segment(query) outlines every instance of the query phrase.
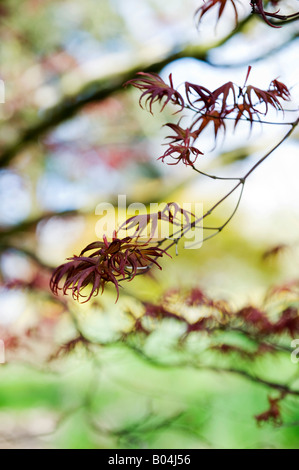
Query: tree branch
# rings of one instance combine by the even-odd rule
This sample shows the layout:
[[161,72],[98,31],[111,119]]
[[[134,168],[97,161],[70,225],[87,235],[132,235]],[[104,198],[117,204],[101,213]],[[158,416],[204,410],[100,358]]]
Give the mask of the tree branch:
[[10,238],[15,235],[19,234],[23,232],[27,232],[32,229],[35,229],[38,224],[43,221],[52,217],[63,217],[74,216],[78,215],[78,210],[67,210],[60,212],[48,212],[36,218],[28,220],[9,228],[0,230],[0,239],[6,239]]
[[242,21],[238,24],[237,28],[232,31],[226,36],[216,43],[210,44],[206,46],[188,46],[178,51],[176,47],[164,58],[149,64],[140,64],[136,65],[124,72],[111,75],[99,80],[93,81],[85,85],[73,96],[66,97],[57,105],[46,112],[44,116],[40,121],[25,129],[16,141],[3,150],[0,156],[0,168],[7,166],[10,162],[23,148],[63,122],[73,117],[77,113],[86,105],[95,102],[101,101],[118,91],[122,90],[123,84],[134,77],[138,71],[157,73],[167,65],[176,60],[189,57],[208,62],[209,51],[223,45],[243,29],[252,18],[251,14]]

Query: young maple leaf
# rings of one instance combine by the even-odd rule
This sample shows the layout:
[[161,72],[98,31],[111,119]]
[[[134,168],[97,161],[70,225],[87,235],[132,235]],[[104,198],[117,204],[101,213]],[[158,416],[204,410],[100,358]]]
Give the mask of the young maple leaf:
[[268,91],[283,99],[284,100],[289,100],[290,98],[290,92],[287,87],[284,83],[277,81],[279,80],[274,79],[270,84]]
[[144,233],[145,229],[146,229],[150,223],[151,225],[150,233],[149,237],[152,238],[157,228],[157,218],[150,214],[139,214],[129,218],[120,226],[119,230],[127,230],[136,229],[132,237],[137,237],[135,236],[141,237]]
[[260,112],[254,107],[256,106],[253,102],[253,94],[257,98],[259,103],[265,103],[265,112],[261,114],[267,115],[269,105],[273,107],[277,110],[282,110],[282,106],[278,99],[276,91],[270,91],[262,90],[251,85],[247,86],[243,96],[243,103],[244,105],[248,104],[252,110],[256,113]]
[[[290,92],[285,84],[276,80],[272,80],[267,90],[262,90],[251,85],[246,86],[252,67],[249,65],[244,84],[242,88],[239,88],[239,95],[238,97],[244,102],[235,104],[234,109],[237,113],[235,120],[235,128],[243,115],[249,120],[252,126],[254,117],[259,120],[260,120],[259,114],[267,114],[269,105],[273,107],[277,110],[281,110],[283,109],[279,99],[285,100],[285,101],[290,99]],[[260,103],[265,103],[265,112],[263,113],[256,108],[256,104],[253,102],[254,98]]]
[[171,139],[171,143],[178,143],[176,142],[182,141],[183,144],[187,146],[190,144],[192,138],[194,142],[198,136],[197,131],[193,131],[189,128],[184,129],[178,124],[167,123],[165,126],[170,127],[176,134],[177,135],[170,136],[166,136],[167,139]]
[[[166,221],[174,225],[180,225],[182,224],[181,217],[182,215],[185,220],[187,224],[189,224],[191,220],[192,216],[194,219],[195,215],[193,213],[182,208],[178,204],[174,202],[169,202],[166,206],[160,213],[159,211],[159,219]],[[178,214],[180,214],[180,216],[178,219]]]
[[139,77],[133,79],[126,82],[123,86],[126,86],[130,84],[144,92],[140,96],[139,103],[142,108],[142,99],[147,95],[148,95],[145,101],[145,107],[147,104],[152,115],[152,107],[153,103],[157,102],[162,103],[163,98],[166,98],[161,110],[161,112],[170,101],[174,104],[180,106],[181,108],[178,112],[184,108],[184,100],[180,93],[174,88],[172,78],[172,74],[169,75],[169,79],[170,85],[167,85],[159,75],[154,73],[150,73],[138,72],[137,74]]
[[233,96],[233,101],[232,106],[234,107],[236,104],[236,98],[235,85],[231,82],[227,82],[212,92],[212,95],[215,101],[219,100],[222,95],[221,101],[222,99],[221,113],[225,113],[228,109],[229,104],[227,102],[228,98],[230,94]]
[[292,307],[288,307],[283,311],[280,319],[273,325],[272,329],[274,333],[281,334],[287,332],[292,338],[296,338],[299,332],[299,318],[298,309]]
[[155,236],[156,231],[158,227],[158,220],[165,221],[173,225],[182,226],[186,225],[180,220],[183,218],[186,224],[189,224],[192,217],[195,217],[193,213],[182,208],[175,202],[171,202],[166,204],[163,210],[159,211],[155,213],[145,214],[141,214],[133,216],[129,218],[120,226],[119,230],[126,230],[135,229],[134,235],[131,237],[141,237],[149,225],[150,223],[150,234],[146,233],[150,240]]
[[244,321],[245,325],[254,327],[259,333],[263,334],[272,331],[272,324],[265,313],[252,306],[247,306],[249,307],[245,307],[238,312],[237,311],[237,316]]
[[157,160],[161,159],[164,163],[164,159],[169,156],[177,161],[174,163],[167,163],[173,165],[178,164],[180,160],[186,165],[193,165],[199,155],[203,155],[203,153],[193,146],[194,142],[198,136],[198,131],[193,131],[189,128],[184,129],[178,124],[167,123],[166,126],[171,128],[177,135],[170,136],[165,137],[172,140],[171,141],[165,153]]
[[184,318],[175,313],[174,313],[167,309],[162,305],[156,305],[152,303],[148,302],[144,302],[145,312],[144,311],[144,316],[148,316],[148,317],[160,319],[160,320],[164,318],[172,318],[180,321],[184,321]]
[[164,162],[165,157],[170,157],[177,161],[173,163],[167,163],[170,165],[176,165],[181,161],[187,166],[193,166],[196,161],[199,155],[203,155],[203,153],[195,147],[177,144],[170,144],[169,147],[162,156],[157,159],[161,159]]
[[236,26],[238,22],[238,12],[234,0],[209,0],[196,10],[195,15],[198,16],[198,23],[199,23],[203,15],[208,12],[208,11],[214,7],[219,6],[218,13],[218,20],[220,19],[227,4],[230,2],[234,10],[235,20]]
[[252,110],[251,106],[248,103],[244,102],[241,104],[237,104],[235,108],[236,112],[237,110],[237,116],[236,114],[234,127],[235,129],[243,115],[247,120],[251,121],[250,122],[250,127],[251,129],[254,121],[254,116],[257,120],[261,120],[258,114],[256,114],[256,111]]
[[289,245],[282,243],[280,243],[266,250],[262,255],[262,259],[265,260],[271,259],[276,257],[280,254],[285,252],[289,247]]

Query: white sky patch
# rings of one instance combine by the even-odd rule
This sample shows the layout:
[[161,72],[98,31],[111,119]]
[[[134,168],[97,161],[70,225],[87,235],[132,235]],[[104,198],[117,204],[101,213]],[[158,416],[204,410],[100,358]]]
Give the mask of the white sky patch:
[[79,240],[85,227],[84,218],[80,217],[69,218],[68,220],[57,217],[52,217],[52,218],[39,224],[37,231],[37,251],[41,258],[44,259],[50,263],[60,262],[66,255],[69,246]]
[[7,225],[12,225],[20,222],[25,219],[29,215],[31,200],[29,192],[24,180],[19,175],[8,170],[2,170],[0,173],[0,224]]
[[29,260],[25,256],[13,251],[6,251],[1,257],[1,269],[4,275],[6,280],[15,280],[30,281],[34,273],[33,267]]

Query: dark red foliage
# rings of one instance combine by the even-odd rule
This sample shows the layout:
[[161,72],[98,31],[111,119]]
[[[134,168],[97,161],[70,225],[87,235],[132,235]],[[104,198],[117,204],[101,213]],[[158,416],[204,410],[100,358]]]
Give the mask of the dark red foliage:
[[241,118],[245,117],[244,118],[249,120],[251,127],[252,127],[254,119],[255,117],[257,120],[261,120],[258,114],[256,114],[256,111],[253,111],[249,104],[244,101],[242,104],[237,104],[235,108],[236,114],[234,127],[236,128]]
[[[163,161],[169,157],[175,162],[166,162],[171,165],[175,165],[181,162],[187,166],[193,166],[199,155],[204,155],[194,144],[204,129],[211,123],[213,127],[215,142],[220,131],[226,132],[226,118],[234,121],[235,128],[241,119],[249,121],[252,127],[254,121],[261,121],[260,115],[266,116],[270,106],[277,110],[283,110],[280,100],[289,100],[290,93],[286,85],[276,79],[272,81],[266,91],[252,85],[246,85],[251,69],[249,65],[243,87],[239,86],[230,81],[211,91],[202,85],[185,82],[185,89],[187,100],[195,114],[192,125],[185,128],[180,125],[180,120],[177,124],[171,123],[165,124],[175,133],[166,137],[169,141],[167,150],[158,158]],[[167,98],[162,108],[170,101],[181,106],[180,112],[184,107],[184,101],[182,97],[173,87],[172,76],[169,76],[170,86],[166,85],[164,81],[156,74],[144,73],[140,72],[139,75],[146,78],[137,78],[127,82],[143,91],[140,100],[140,106],[143,97],[147,95],[146,102],[149,106],[150,113],[152,110],[152,104],[156,101],[161,102],[165,96]],[[210,1],[205,7],[209,8],[218,2]],[[261,103],[265,105],[264,111],[260,107]]]
[[268,297],[276,296],[281,294],[286,295],[286,294],[295,295],[297,299],[299,292],[299,280],[294,280],[284,284],[276,286],[269,291]]
[[194,322],[189,322],[185,317],[173,312],[166,306],[158,304],[157,305],[150,303],[144,303],[145,309],[145,316],[147,316],[160,320],[167,318],[171,318],[181,322],[186,325],[186,331],[183,337],[186,337],[189,333],[197,331],[202,331],[204,330],[208,331],[215,322],[215,318],[213,316],[200,318]]
[[272,324],[267,317],[265,313],[251,306],[249,306],[242,309],[237,313],[237,317],[241,318],[247,326],[251,326],[260,333],[264,334],[272,330]]
[[222,128],[225,133],[226,127],[225,120],[226,114],[215,110],[211,111],[208,111],[197,118],[194,124],[199,123],[201,123],[200,124],[197,130],[198,135],[211,123],[214,128],[214,133],[215,139],[217,138],[218,134]]
[[6,5],[1,4],[0,7],[0,18],[4,18],[8,16],[9,16],[10,12],[10,10],[8,6]]
[[299,333],[299,318],[298,309],[293,307],[289,307],[283,311],[281,316],[279,320],[273,325],[272,330],[273,332],[278,334],[287,333],[294,339]]
[[215,345],[210,348],[224,354],[236,353],[240,357],[246,360],[254,361],[257,358],[266,354],[272,353],[273,354],[277,352],[274,347],[265,343],[260,343],[258,347],[255,351],[247,351],[240,347],[233,345],[225,344]]
[[[103,241],[98,241],[89,245],[81,252],[80,256],[75,256],[67,263],[60,266],[53,272],[50,283],[50,287],[54,294],[58,295],[58,290],[62,290],[65,295],[70,289],[74,299],[79,300],[80,296],[84,297],[82,290],[89,285],[91,286],[91,291],[85,302],[87,302],[92,296],[104,291],[105,285],[110,282],[113,283],[117,291],[117,300],[119,295],[119,279],[132,279],[136,276],[138,272],[145,272],[153,263],[161,269],[161,267],[155,259],[162,257],[165,251],[155,246],[151,246],[147,243],[141,243],[129,237],[122,239],[114,237],[110,244],[104,235]],[[83,256],[87,251],[95,250],[88,256]],[[65,277],[63,288],[58,286]]]
[[198,136],[198,131],[193,131],[189,128],[184,129],[178,124],[167,123],[166,126],[170,127],[177,135],[170,136],[172,135],[166,137],[167,139],[171,139],[171,141],[168,148],[162,156],[158,158],[163,160],[169,156],[175,160],[175,163],[167,163],[171,165],[179,163],[181,160],[186,165],[193,165],[199,155],[203,155],[203,153],[195,147],[193,145]]
[[281,410],[280,406],[280,402],[283,397],[283,395],[279,397],[274,399],[275,398],[268,397],[268,401],[270,406],[268,410],[254,417],[259,425],[263,422],[272,422],[273,424],[280,425],[282,424]]
[[[252,126],[254,118],[260,120],[259,114],[266,115],[270,106],[277,110],[282,110],[283,108],[279,100],[279,99],[286,100],[290,100],[290,93],[286,85],[276,80],[272,80],[267,90],[263,90],[257,87],[250,85],[246,85],[248,79],[251,71],[252,66],[249,66],[247,72],[246,78],[243,87],[239,87],[239,91],[238,98],[240,102],[235,101],[234,107],[230,111],[236,110],[237,114],[235,118],[235,128],[242,116],[249,120]],[[257,105],[262,103],[265,104],[265,108],[264,112],[257,108]]]
[[[211,91],[205,87],[187,82],[185,84],[185,89],[188,101],[191,106],[201,111],[206,110],[204,111],[208,111],[214,108],[216,101]],[[193,95],[194,91],[197,94],[196,99],[193,99]],[[196,103],[202,103],[202,107],[197,107]]]
[[[134,323],[134,327],[133,328],[134,332],[139,333],[143,333],[147,335],[151,334],[150,333],[150,330],[148,329],[143,325],[142,318],[136,318]],[[130,334],[129,332],[128,334]]]
[[176,162],[167,164],[172,165],[176,165],[181,161],[187,166],[193,166],[197,159],[199,155],[203,155],[203,153],[195,147],[186,145],[174,144],[170,144],[168,148],[163,155],[159,158],[164,162],[165,158],[170,157]]
[[[206,13],[214,7],[218,7],[218,16],[217,20],[219,20],[221,17],[227,4],[231,4],[233,8],[234,12],[236,26],[238,22],[238,13],[235,2],[234,0],[209,0],[205,1],[203,0],[203,5],[197,9],[196,14],[199,22]],[[272,13],[264,10],[263,0],[248,0],[252,8],[252,14],[256,13],[270,26],[274,28],[279,28],[280,26],[272,24],[267,17],[283,20],[289,17],[278,15],[279,10]],[[274,5],[278,4],[279,0],[272,0],[270,3]],[[291,17],[296,15],[290,15]]]
[[130,84],[144,92],[141,95],[139,103],[142,108],[142,99],[147,95],[148,95],[145,101],[146,106],[148,105],[150,111],[152,114],[152,106],[157,100],[160,104],[164,98],[166,98],[161,110],[162,111],[169,102],[170,102],[181,107],[181,111],[184,107],[184,100],[180,93],[173,87],[172,74],[169,75],[169,79],[170,85],[167,85],[159,75],[154,73],[148,73],[138,72],[137,75],[141,76],[130,80],[123,85],[126,86]]
[[42,323],[37,327],[28,328],[20,332],[19,330],[17,333],[5,328],[0,328],[0,337],[4,344],[5,350],[11,352],[15,352],[30,349],[30,344],[29,339],[32,340],[37,334],[41,335],[41,329]]
[[228,305],[224,300],[215,300],[206,295],[200,288],[195,288],[190,291],[185,300],[186,305],[191,306],[205,306],[219,311],[222,315],[227,315],[230,313]]
[[183,216],[186,222],[186,223],[190,223],[192,217],[196,216],[191,212],[184,209],[178,204],[174,202],[169,202],[166,206],[162,211],[158,213],[159,219],[163,220],[175,225],[180,225],[181,223],[181,216]]
[[261,342],[258,347],[258,348],[255,353],[256,357],[261,356],[267,353],[274,354],[278,353],[277,352],[277,349],[275,349],[275,346]]
[[[153,237],[156,231],[157,227],[157,217],[155,217],[155,214],[138,214],[127,219],[120,227],[118,231],[124,230],[129,231],[127,230],[135,229],[133,237],[137,236],[140,237],[144,235],[148,236],[151,238]],[[147,228],[151,223],[150,230],[150,234],[144,233]]]

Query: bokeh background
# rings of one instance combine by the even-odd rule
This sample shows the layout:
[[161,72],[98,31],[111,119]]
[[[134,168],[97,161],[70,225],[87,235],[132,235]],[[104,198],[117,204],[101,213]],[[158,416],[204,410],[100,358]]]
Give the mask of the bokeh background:
[[[102,202],[116,203],[118,194],[126,195],[128,202],[202,202],[206,210],[229,190],[230,183],[206,179],[184,166],[168,166],[157,159],[164,151],[162,144],[167,131],[161,126],[169,120],[175,121],[170,109],[160,113],[157,107],[153,116],[138,106],[138,91],[122,85],[138,71],[159,72],[165,80],[171,72],[180,91],[185,80],[213,89],[230,80],[243,85],[248,65],[253,66],[249,81],[261,88],[265,87],[276,77],[291,89],[292,97],[284,114],[272,112],[268,119],[284,124],[258,126],[251,131],[246,123],[219,140],[216,149],[209,129],[202,137],[200,147],[206,154],[199,161],[201,170],[224,176],[242,175],[287,132],[286,123],[296,120],[299,95],[298,24],[293,22],[278,30],[271,28],[252,15],[246,1],[239,2],[240,24],[235,30],[233,11],[229,5],[216,28],[216,13],[210,12],[197,28],[194,13],[202,0],[176,0],[161,2],[157,0],[88,0],[84,1],[6,0],[0,4],[0,77],[5,83],[5,103],[0,104],[0,339],[5,340],[6,363],[0,366],[0,448],[297,448],[299,443],[299,410],[295,398],[287,400],[284,410],[284,425],[257,425],[253,416],[267,409],[268,389],[244,378],[178,365],[174,344],[181,327],[169,320],[161,323],[154,336],[142,345],[151,357],[161,357],[164,365],[134,352],[121,338],[130,328],[127,312],[142,313],[143,302],[157,302],[167,290],[201,288],[213,298],[223,299],[236,309],[248,304],[261,305],[269,287],[298,279],[299,205],[298,164],[298,131],[248,179],[238,212],[224,231],[197,250],[179,250],[179,256],[163,260],[163,270],[124,285],[117,305],[113,289],[82,306],[69,298],[54,298],[48,287],[51,271],[96,238],[96,206]],[[298,367],[287,355],[257,362],[255,370],[277,381],[298,380]],[[60,347],[77,337],[76,328],[101,343],[101,348],[86,348],[80,341],[65,352]],[[213,223],[222,224],[237,203],[234,195],[213,214]],[[299,2],[290,0],[279,2],[286,11],[295,12]],[[263,257],[267,250],[280,246],[276,256]],[[194,342],[203,349],[206,340],[203,336]]]

